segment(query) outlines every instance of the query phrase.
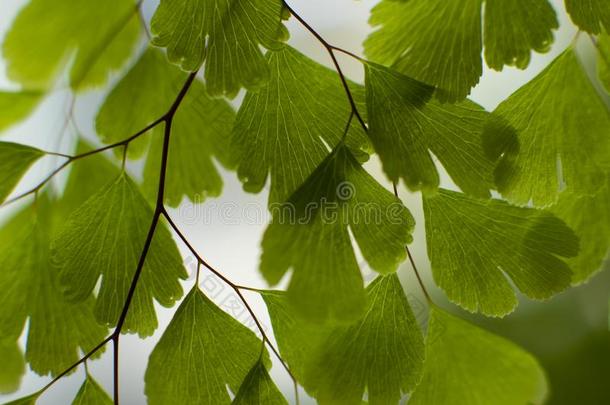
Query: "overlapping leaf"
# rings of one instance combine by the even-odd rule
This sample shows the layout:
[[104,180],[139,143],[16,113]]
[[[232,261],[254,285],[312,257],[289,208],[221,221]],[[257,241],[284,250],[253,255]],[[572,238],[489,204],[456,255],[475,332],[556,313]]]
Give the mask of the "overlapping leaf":
[[[247,191],[258,192],[265,186],[268,173],[271,178],[270,202],[284,202],[305,180],[328,154],[328,144],[332,147],[338,143],[342,136],[350,113],[350,106],[336,72],[321,66],[287,45],[282,51],[268,53],[267,57],[271,70],[271,79],[265,87],[255,92],[248,92],[238,113],[233,135],[233,149],[239,163],[238,174]],[[347,138],[348,143],[355,151],[366,146],[366,136],[361,129],[356,127]],[[363,107],[364,95],[361,86],[350,85],[360,106]]]
[[592,34],[598,34],[604,30],[610,33],[610,3],[605,0],[565,0],[565,6],[572,20],[579,28]]
[[154,45],[166,47],[169,60],[188,71],[196,71],[206,59],[205,76],[211,94],[215,95],[226,94],[233,97],[242,86],[250,89],[259,87],[269,78],[269,68],[260,49],[261,45],[269,50],[281,47],[288,34],[282,23],[283,6],[280,0],[162,0],[153,17],[151,24]]
[[35,148],[20,144],[8,142],[0,142],[0,203],[4,202],[25,173],[31,166],[35,162],[43,156],[44,152]]
[[424,198],[427,247],[435,282],[445,291],[449,299],[467,310],[493,316],[502,316],[512,311],[518,303],[507,275],[522,293],[531,298],[544,299],[567,288],[570,284],[572,273],[569,266],[561,257],[574,257],[578,252],[578,238],[566,224],[548,212],[535,209],[511,206],[501,200],[478,200],[456,192],[441,190],[436,196]]
[[65,301],[59,285],[59,276],[50,259],[49,246],[52,235],[53,213],[50,208],[50,202],[43,196],[38,199],[35,207],[29,207],[25,209],[4,226],[0,235],[0,270],[0,287],[5,292],[0,298],[0,338],[17,338],[21,333],[27,318],[29,318],[26,357],[32,370],[40,374],[58,375],[79,358],[78,349],[89,351],[103,339],[106,330],[95,322],[92,309],[93,305],[91,294],[85,295],[81,303],[73,304]]
[[[152,210],[135,185],[124,173],[91,197],[77,210],[73,213],[54,242],[55,257],[61,272],[61,282],[70,301],[77,302],[84,300],[93,290],[100,276],[103,276],[95,307],[95,315],[100,322],[109,325],[115,325],[121,312],[139,260],[153,215]],[[125,332],[138,332],[141,336],[151,335],[157,327],[157,320],[153,303],[153,299],[165,306],[171,306],[183,293],[178,280],[186,277],[179,253],[167,229],[160,222],[156,229],[124,327]]]
[[380,276],[367,287],[367,302],[365,315],[356,322],[350,325],[315,329],[292,314],[290,308],[282,294],[275,292],[266,292],[262,294],[269,309],[275,335],[282,354],[297,377],[308,391],[322,404],[360,404],[366,388],[369,404],[386,404],[397,403],[402,393],[411,391],[419,379],[422,368],[424,349],[423,336],[396,275]]
[[544,372],[534,357],[511,342],[468,323],[435,307],[432,306],[426,343],[426,359],[424,365],[423,377],[409,401],[412,405],[488,405],[539,404],[543,402],[546,392],[546,381]]
[[38,92],[10,92],[0,91],[0,111],[2,111],[2,115],[0,115],[0,131],[4,130],[28,117],[29,115],[42,99],[42,94]]
[[108,0],[91,7],[89,3],[83,0],[59,0],[51,2],[44,0],[33,0],[21,10],[7,34],[3,46],[3,54],[6,60],[8,77],[31,89],[47,89],[52,85],[55,78],[63,69],[68,61],[73,61],[70,68],[70,83],[73,88],[79,88],[102,84],[106,81],[109,72],[118,69],[131,54],[139,33],[139,23],[136,12],[135,2],[131,0]]
[[577,257],[567,260],[573,270],[572,283],[580,283],[585,281],[602,267],[602,263],[610,248],[610,180],[595,193],[588,195],[582,195],[572,192],[565,192],[560,195],[558,202],[552,209],[555,214],[566,222],[579,236],[581,249]]
[[112,405],[113,401],[99,384],[88,374],[87,374],[86,378],[79,390],[72,404],[73,405]]
[[275,385],[262,361],[258,361],[250,371],[241,385],[232,403],[234,405],[287,405],[289,404]]
[[[207,196],[219,196],[222,190],[222,180],[211,157],[216,157],[225,167],[230,168],[235,165],[235,157],[229,151],[231,131],[236,113],[227,102],[221,99],[211,99],[207,94],[203,84],[199,80],[195,80],[173,119],[172,127],[171,144],[169,151],[165,195],[167,204],[174,207],[179,205],[184,196],[195,202],[202,202]],[[144,170],[144,191],[151,196],[156,196],[160,169],[163,140],[162,132],[163,128],[159,127],[154,135]]]
[[261,355],[262,344],[251,331],[211,302],[196,286],[183,301],[150,357],[145,378],[145,391],[150,405],[174,403],[189,405],[201,404],[218,405],[232,403],[227,390],[227,386],[235,393]]
[[[137,62],[113,89],[107,97],[96,118],[96,131],[104,143],[111,143],[121,141],[164,115],[169,109],[186,79],[186,74],[168,63],[161,51],[150,48],[141,55]],[[148,139],[143,138],[129,144],[129,152],[131,157],[139,157],[145,152]]]
[[31,395],[11,401],[4,404],[5,405],[35,405],[37,400],[40,395],[40,393],[36,393]]
[[2,359],[2,366],[0,369],[0,394],[10,393],[16,391],[19,387],[22,375],[25,373],[25,361],[19,345],[14,339],[8,338],[0,338],[0,359]]
[[260,269],[264,277],[273,285],[278,283],[290,267],[294,270],[288,289],[288,298],[306,318],[320,320],[330,318],[338,320],[356,319],[361,315],[365,300],[363,283],[350,238],[350,230],[364,257],[372,268],[381,273],[393,272],[405,256],[404,246],[411,241],[411,232],[414,222],[410,213],[393,195],[378,184],[360,165],[345,145],[341,143],[320,165],[299,189],[283,204],[272,207],[273,222],[266,230],[262,244],[263,250]]
[[[481,14],[482,0],[383,0],[373,10],[370,22],[374,27],[379,27],[365,42],[365,52],[373,61],[391,66],[398,71],[438,88],[437,96],[440,100],[453,102],[464,99],[478,82],[482,72],[482,60],[483,40]],[[527,66],[531,49],[541,52],[547,51],[553,39],[552,29],[557,28],[557,21],[553,10],[546,0],[491,0],[485,2],[485,36],[486,59],[490,67],[498,69],[507,64],[523,68]]]
[[366,76],[367,104],[369,121],[369,136],[383,164],[384,171],[393,182],[398,182],[399,178],[403,178],[410,189],[435,190],[439,184],[439,176],[430,152],[435,154],[458,186],[468,193],[484,197],[489,197],[489,189],[493,187],[493,162],[485,155],[481,143],[481,136],[487,113],[480,107],[469,100],[453,105],[445,105],[429,100],[434,91],[433,87],[426,85],[387,68],[370,63],[365,66]]
[[489,67],[501,71],[504,65],[512,65],[524,70],[529,65],[531,50],[541,53],[548,52],[554,39],[552,30],[560,28],[554,9],[547,0],[485,0],[485,17],[484,26],[485,58]]
[[[555,203],[563,185],[571,190],[587,193],[597,189],[603,182],[610,158],[610,114],[583,71],[572,49],[568,49],[532,81],[522,87],[500,105],[492,114],[484,132],[484,142],[491,155],[500,158],[495,173],[496,183],[503,196],[515,203],[525,204],[531,201],[539,207]],[[557,169],[560,164],[561,172]]]

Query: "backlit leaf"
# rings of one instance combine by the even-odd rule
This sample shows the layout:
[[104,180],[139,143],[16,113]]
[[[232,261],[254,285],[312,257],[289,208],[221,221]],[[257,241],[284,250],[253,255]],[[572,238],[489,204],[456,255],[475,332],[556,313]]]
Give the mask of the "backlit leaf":
[[599,77],[602,83],[605,87],[608,92],[610,92],[610,35],[606,34],[598,36],[598,69]]
[[258,361],[250,371],[241,385],[237,394],[232,403],[234,405],[287,405],[289,404],[275,385],[262,361]]
[[31,395],[5,403],[4,405],[35,405],[37,400],[40,395],[40,393],[36,393]]
[[[191,202],[200,203],[209,196],[214,197],[219,196],[222,190],[222,180],[211,157],[215,157],[227,168],[234,166],[234,156],[229,152],[231,131],[236,113],[227,102],[221,99],[211,99],[206,92],[202,82],[195,80],[177,112],[172,124],[165,195],[167,204],[173,207],[178,206],[185,195]],[[154,135],[144,170],[144,191],[149,195],[155,197],[157,193],[162,151],[164,127],[160,126]]]
[[561,257],[574,257],[578,252],[578,239],[566,224],[551,214],[541,210],[511,206],[501,200],[480,200],[447,190],[441,190],[436,196],[424,198],[424,208],[427,246],[435,283],[445,291],[449,299],[467,310],[493,316],[502,316],[512,311],[517,306],[517,299],[507,276],[522,293],[533,299],[546,299],[570,286],[572,273],[569,266]]
[[[246,191],[261,192],[269,174],[271,178],[270,203],[283,202],[301,185],[329,153],[327,145],[334,147],[342,137],[350,112],[350,107],[337,73],[317,63],[287,45],[279,52],[268,52],[267,57],[271,70],[271,78],[268,84],[258,91],[248,91],[238,113],[233,133],[233,149],[239,163],[238,174]],[[347,137],[348,145],[355,150],[366,147],[366,135],[357,126]],[[359,103],[363,108],[364,94],[362,87],[350,85]],[[352,126],[360,125],[354,120]]]
[[19,387],[22,377],[25,372],[25,363],[23,355],[17,342],[10,338],[3,339],[0,339],[0,359],[2,359],[2,367],[0,367],[0,394],[10,393],[16,391]]
[[491,155],[500,158],[495,173],[498,190],[509,200],[518,204],[526,204],[531,201],[539,207],[555,203],[563,184],[570,190],[587,193],[597,189],[604,182],[604,174],[610,165],[610,114],[583,71],[573,51],[569,48],[539,75],[508,98],[493,112],[484,132],[485,145]]
[[85,381],[81,386],[72,404],[73,405],[112,405],[113,401],[100,385],[88,374],[87,375]]
[[[96,118],[96,131],[104,143],[112,143],[121,141],[164,115],[169,109],[180,90],[186,79],[186,74],[167,62],[162,52],[153,48],[149,48],[141,56],[136,63],[112,90],[101,107]],[[145,137],[129,144],[129,152],[131,157],[140,157],[146,149],[149,137]]]
[[439,184],[439,176],[430,151],[439,159],[456,184],[468,193],[484,197],[489,197],[489,189],[493,187],[493,163],[484,153],[481,143],[481,136],[487,113],[480,107],[469,100],[453,105],[443,105],[434,100],[429,100],[435,89],[382,66],[368,63],[365,68],[366,72],[367,104],[369,120],[369,135],[383,164],[384,170],[392,182],[398,182],[399,178],[403,178],[410,189],[435,190]]
[[595,193],[590,195],[581,195],[571,192],[560,193],[558,203],[550,209],[571,227],[579,237],[581,249],[577,257],[567,260],[573,271],[572,283],[580,283],[586,281],[592,275],[602,268],[602,263],[610,248],[610,180]]
[[481,0],[410,0],[406,1],[384,0],[373,9],[369,23],[378,29],[371,34],[364,44],[366,55],[374,61],[386,65],[391,65],[395,70],[433,86],[438,87],[437,95],[440,100],[453,102],[464,99],[478,82],[482,72]]
[[321,321],[327,318],[342,320],[356,319],[361,316],[365,301],[363,283],[350,238],[350,230],[360,250],[372,269],[384,274],[394,271],[405,256],[404,246],[412,240],[411,233],[415,222],[408,210],[388,191],[379,185],[360,165],[345,145],[341,144],[320,165],[297,191],[283,204],[272,207],[273,223],[267,228],[262,243],[263,251],[260,268],[263,275],[271,285],[276,285],[291,267],[293,272],[288,289],[288,297],[302,315],[310,319]]
[[73,61],[70,67],[70,83],[73,88],[87,87],[104,83],[109,73],[118,69],[131,54],[139,33],[139,24],[134,0],[108,0],[91,7],[90,3],[84,0],[58,0],[51,2],[44,0],[32,0],[21,10],[7,34],[3,46],[3,54],[6,60],[8,77],[30,89],[47,89],[51,87],[55,78],[64,68],[68,61]]
[[20,144],[8,142],[0,142],[0,203],[2,203],[10,194],[22,177],[31,166],[35,162],[43,156],[44,152],[35,148]]
[[226,94],[233,97],[242,86],[250,89],[260,87],[269,77],[269,69],[260,49],[261,45],[268,49],[276,49],[281,46],[281,41],[287,38],[287,32],[282,23],[282,0],[162,0],[153,17],[151,24],[151,29],[154,36],[152,42],[156,46],[166,47],[169,60],[187,71],[196,71],[206,59],[204,72],[210,93],[214,95]]
[[388,404],[397,403],[403,393],[410,392],[419,380],[422,369],[424,350],[423,337],[397,276],[393,275],[380,276],[367,287],[367,302],[364,316],[352,324],[329,327],[319,327],[302,321],[292,311],[283,294],[276,292],[266,292],[262,294],[269,310],[274,332],[282,355],[297,378],[312,395],[322,404],[360,404],[366,389],[369,404]]
[[88,352],[103,339],[106,329],[95,322],[93,315],[93,301],[90,294],[84,296],[83,302],[74,304],[66,302],[60,288],[58,274],[50,257],[50,241],[54,233],[53,224],[53,214],[48,197],[42,196],[37,199],[36,205],[25,208],[3,227],[0,233],[0,269],[0,286],[5,292],[0,298],[0,338],[17,338],[21,333],[27,318],[29,318],[29,327],[27,333],[26,359],[32,370],[42,375],[48,374],[57,375],[80,358],[78,348]]
[[565,0],[566,9],[572,20],[579,28],[592,34],[599,34],[603,28],[606,32],[610,32],[610,3],[606,0]]
[[0,110],[2,113],[0,116],[0,131],[4,130],[28,117],[41,100],[42,98],[42,94],[38,92],[12,92],[0,91]]
[[227,387],[236,394],[245,377],[261,356],[262,342],[257,339],[253,332],[216,306],[196,286],[186,297],[176,312],[172,320],[150,356],[145,378],[145,392],[150,405],[173,403],[187,405],[219,405],[231,403]]
[[[87,200],[87,201],[73,213],[54,242],[55,259],[61,270],[61,281],[68,299],[73,302],[82,301],[92,292],[101,275],[102,279],[95,307],[95,315],[100,322],[109,326],[116,325],[135,272],[153,216],[152,210],[131,179],[124,173]],[[161,221],[157,226],[124,327],[124,331],[147,336],[153,333],[157,326],[157,319],[152,299],[169,308],[183,295],[178,279],[187,277],[179,253],[168,230]]]
[[489,67],[501,71],[504,65],[512,65],[524,70],[530,63],[530,50],[543,53],[549,50],[554,39],[552,31],[560,27],[554,10],[547,0],[485,0],[484,23],[485,58]]
[[432,307],[427,338],[423,377],[409,401],[409,405],[487,405],[542,404],[546,394],[546,380],[544,372],[534,357],[511,342],[468,323],[436,307]]

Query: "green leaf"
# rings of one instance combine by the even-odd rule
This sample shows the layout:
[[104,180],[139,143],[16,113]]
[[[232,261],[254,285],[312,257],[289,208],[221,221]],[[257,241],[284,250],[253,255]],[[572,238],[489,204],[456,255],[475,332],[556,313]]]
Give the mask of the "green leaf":
[[79,359],[79,347],[85,352],[90,350],[104,338],[106,329],[95,322],[93,315],[93,300],[90,294],[85,295],[81,303],[69,303],[65,301],[59,283],[59,276],[50,258],[49,245],[54,232],[52,225],[54,224],[52,206],[47,197],[43,195],[38,198],[35,206],[27,207],[2,228],[0,235],[0,267],[3,271],[0,275],[0,288],[5,292],[0,299],[0,337],[17,339],[21,332],[28,317],[29,323],[27,338],[26,358],[32,370],[42,375],[48,374],[57,375]]
[[364,44],[366,54],[371,60],[386,65],[391,65],[395,70],[438,88],[437,96],[440,100],[453,102],[464,99],[478,82],[482,72],[481,0],[410,0],[406,1],[384,0],[374,7],[369,22],[373,27],[380,27],[371,34]]
[[0,394],[10,393],[18,390],[23,376],[25,372],[25,363],[23,355],[17,342],[10,338],[8,339],[0,339],[0,359],[2,359],[2,366],[0,369]]
[[572,20],[579,28],[591,34],[598,34],[602,32],[602,27],[606,32],[610,32],[610,3],[606,0],[565,0],[566,9]]
[[[266,183],[267,175],[271,177],[270,203],[283,202],[293,193],[328,155],[328,144],[332,148],[339,142],[344,132],[351,109],[337,73],[317,63],[288,46],[277,52],[268,52],[267,57],[271,70],[270,82],[258,91],[248,92],[239,110],[234,128],[232,146],[239,162],[238,175],[248,192],[260,192]],[[354,151],[366,147],[367,139],[361,128],[356,127],[347,137],[348,144]],[[362,87],[351,84],[351,88],[360,106],[364,107],[364,93]],[[355,119],[351,126],[359,126]]]
[[364,257],[372,268],[381,273],[392,273],[406,256],[404,246],[412,241],[411,232],[415,222],[408,210],[389,192],[378,184],[360,165],[345,145],[341,144],[320,165],[287,202],[272,208],[273,222],[267,229],[262,242],[263,250],[260,269],[269,284],[276,285],[290,268],[294,270],[288,289],[289,299],[304,317],[319,321],[329,318],[337,320],[352,320],[361,316],[365,301],[363,283],[350,238],[350,230]]
[[288,405],[288,403],[276,386],[269,375],[267,370],[262,361],[258,361],[250,371],[243,382],[235,398],[232,403],[234,405]]
[[[67,299],[73,302],[82,301],[93,291],[101,274],[102,280],[95,307],[95,314],[99,322],[109,326],[115,326],[121,312],[138,263],[153,216],[152,210],[131,179],[126,174],[122,175],[92,196],[72,214],[53,243],[53,247],[56,261],[61,270],[61,280]],[[186,277],[179,252],[169,232],[162,222],[157,226],[124,327],[124,331],[145,336],[152,335],[158,324],[152,299],[169,308],[183,295],[179,280]]]
[[585,281],[602,268],[602,263],[607,254],[610,247],[610,177],[608,177],[607,183],[594,194],[588,195],[581,195],[571,192],[565,192],[560,195],[558,202],[552,209],[555,214],[566,222],[579,236],[581,249],[577,257],[567,260],[573,270],[572,283],[581,283]]
[[[484,132],[484,143],[490,155],[499,158],[495,173],[496,183],[501,194],[510,201],[519,204],[526,204],[531,201],[539,207],[555,203],[563,184],[569,189],[587,193],[597,189],[603,182],[610,155],[610,114],[582,69],[573,51],[569,48],[532,81],[522,87],[501,104],[492,114]],[[561,172],[557,169],[560,164]]]
[[0,132],[23,120],[28,117],[41,100],[44,94],[37,92],[12,92],[0,91],[0,111],[2,111],[2,115],[0,117]]
[[496,70],[502,70],[504,65],[509,65],[524,69],[530,64],[530,49],[542,53],[548,52],[554,39],[552,30],[560,28],[554,9],[547,0],[485,0],[484,25],[485,58],[488,66]]
[[86,378],[79,390],[72,404],[73,405],[112,405],[113,401],[100,385],[88,374],[87,374]]
[[493,162],[484,154],[480,139],[487,113],[480,107],[469,100],[453,105],[441,104],[436,101],[428,101],[435,89],[382,66],[369,63],[365,65],[366,77],[367,103],[369,122],[369,136],[383,164],[384,170],[392,182],[398,182],[399,178],[403,178],[410,189],[437,190],[439,183],[439,176],[430,152],[434,154],[444,166],[456,184],[466,192],[478,196],[489,197],[489,189],[493,187]]
[[610,35],[606,34],[598,36],[598,58],[597,62],[599,78],[602,83],[607,91],[610,92]]
[[446,293],[449,299],[467,310],[493,316],[502,316],[512,311],[518,303],[507,275],[522,293],[533,299],[546,299],[570,286],[571,268],[559,257],[574,257],[578,252],[578,239],[565,223],[549,213],[541,210],[511,206],[501,200],[478,200],[456,192],[441,190],[435,197],[424,197],[427,248],[435,281]]
[[9,142],[0,142],[0,203],[4,202],[29,168],[39,159],[44,156],[44,152],[38,149],[25,145]]
[[546,394],[546,380],[544,372],[534,357],[508,340],[492,334],[452,315],[432,306],[426,343],[426,359],[424,365],[423,377],[409,401],[409,405],[488,405],[541,404]]
[[118,69],[131,54],[139,34],[139,24],[134,0],[109,0],[99,4],[95,7],[89,7],[80,0],[59,0],[51,3],[45,0],[33,0],[21,10],[7,34],[3,46],[3,54],[6,60],[8,77],[29,89],[49,89],[69,61],[73,61],[70,67],[70,83],[72,88],[80,88],[103,84],[110,72]]
[[367,304],[364,316],[352,324],[321,328],[305,322],[294,315],[283,294],[276,292],[264,292],[262,295],[267,305],[280,351],[293,373],[309,392],[322,404],[360,404],[366,387],[370,404],[386,404],[397,403],[403,393],[411,391],[419,380],[422,370],[424,350],[423,337],[397,276],[393,275],[380,276],[367,287]]
[[188,405],[193,404],[209,404],[213,405],[230,404],[231,400],[227,391],[227,386],[235,393],[250,370],[261,356],[262,342],[256,338],[253,332],[216,306],[195,286],[181,304],[163,335],[150,356],[145,378],[145,393],[151,405],[172,403]]
[[[104,143],[113,143],[121,141],[145,127],[166,114],[187,78],[187,74],[167,62],[162,52],[153,48],[149,48],[144,52],[136,63],[112,90],[101,107],[96,118],[96,129],[99,136]],[[145,151],[148,140],[146,136],[129,144],[129,156],[133,158],[141,157]]]
[[288,33],[281,21],[282,11],[282,0],[162,0],[152,19],[151,28],[153,35],[152,43],[157,46],[166,47],[169,60],[187,71],[196,71],[206,60],[205,74],[206,82],[212,95],[226,94],[233,97],[241,86],[251,89],[259,87],[268,79],[269,69],[261,52],[260,46],[270,49],[277,49],[287,37]]
[[313,358],[315,350],[323,344],[328,335],[330,328],[326,325],[321,325],[305,321],[295,313],[294,309],[288,302],[284,291],[262,291],[261,295],[267,307],[273,328],[273,334],[277,342],[277,346],[280,352],[282,357],[289,366],[292,373],[301,384],[305,381],[306,370],[308,363]]
[[33,394],[26,397],[20,398],[6,403],[3,405],[35,405],[38,398],[41,394],[40,392]]
[[[200,203],[208,196],[215,197],[219,196],[222,190],[222,180],[211,157],[216,157],[225,167],[230,168],[235,165],[235,158],[230,152],[230,137],[236,113],[224,99],[211,99],[207,94],[203,84],[198,80],[194,80],[172,123],[171,143],[169,151],[165,196],[167,204],[177,208],[185,195],[191,202]],[[144,170],[144,179],[143,188],[147,195],[155,197],[157,193],[163,143],[162,127],[159,127],[154,135]]]
[[393,274],[386,276],[380,276],[367,287],[367,305],[365,317],[355,324],[334,330],[318,351],[306,375],[306,381],[321,404],[360,404],[366,386],[370,405],[398,403],[403,393],[410,392],[420,379],[423,361],[424,349],[423,337],[397,276]]

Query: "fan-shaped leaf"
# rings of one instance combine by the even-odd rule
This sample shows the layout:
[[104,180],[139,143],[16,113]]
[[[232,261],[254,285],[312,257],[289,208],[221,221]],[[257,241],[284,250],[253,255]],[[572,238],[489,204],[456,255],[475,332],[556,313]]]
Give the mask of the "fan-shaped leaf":
[[593,34],[599,34],[603,28],[606,32],[610,32],[610,3],[605,0],[565,0],[565,6],[573,22],[583,30]]
[[2,111],[2,115],[0,117],[0,131],[4,130],[28,117],[41,100],[42,98],[42,93],[36,92],[0,92],[0,111]]
[[35,162],[43,156],[44,152],[35,148],[20,144],[8,142],[0,142],[0,203],[2,203],[10,194],[19,181],[25,173],[31,166]]
[[112,405],[113,401],[104,390],[88,373],[84,382],[81,386],[72,404],[73,405]]
[[258,361],[250,371],[241,385],[237,394],[232,403],[234,405],[288,405],[288,403],[276,386],[269,375],[265,366],[262,361]]

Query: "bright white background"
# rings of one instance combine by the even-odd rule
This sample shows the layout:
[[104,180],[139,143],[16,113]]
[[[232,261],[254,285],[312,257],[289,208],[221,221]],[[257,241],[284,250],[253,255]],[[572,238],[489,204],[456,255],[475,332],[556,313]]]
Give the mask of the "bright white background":
[[[181,224],[193,244],[206,259],[232,279],[242,284],[262,288],[266,287],[257,271],[260,253],[260,243],[265,224],[266,192],[256,195],[244,193],[234,173],[224,172],[225,188],[222,196],[198,206],[187,204],[173,214]],[[361,43],[370,31],[367,21],[370,9],[377,1],[329,0],[291,0],[291,5],[331,43],[360,54],[362,50]],[[531,65],[525,72],[506,67],[502,73],[486,69],[480,83],[473,91],[471,98],[490,110],[514,91],[533,77],[570,43],[575,32],[563,9],[563,1],[554,0],[561,26],[552,49],[547,55],[533,55]],[[1,139],[27,143],[53,150],[74,138],[74,128],[70,127],[63,136],[64,143],[58,142],[65,118],[68,95],[64,92],[57,92],[48,98],[29,121],[12,128]],[[154,336],[143,341],[133,336],[126,336],[121,339],[121,395],[123,404],[144,404],[143,377],[148,355],[172,316],[174,309],[159,308],[160,327]],[[402,197],[415,216],[418,224],[412,249],[429,288],[433,289],[426,253],[419,196],[401,189]],[[320,62],[330,66],[329,58],[319,43],[292,19],[287,23],[291,33],[290,44]],[[94,139],[93,118],[101,100],[101,93],[95,92],[79,97],[75,110],[78,124],[87,138]],[[82,380],[82,369],[49,389],[40,400],[41,404],[69,404]],[[110,393],[112,389],[112,365],[109,350],[101,360],[90,363],[90,370]],[[0,39],[4,35],[16,13],[27,2],[19,0],[2,0],[0,7]],[[24,378],[20,391],[10,396],[0,397],[0,401],[12,399],[35,391],[49,380],[29,372]],[[36,165],[18,190],[24,190],[36,182],[57,163],[53,158]],[[293,403],[292,385],[282,369],[276,362],[271,372],[287,398]],[[419,294],[410,269],[405,264],[398,270],[406,288],[416,300]],[[341,57],[341,62],[349,76],[360,81],[363,75],[360,65],[347,57]],[[271,330],[263,303],[254,294],[247,294],[267,330]],[[389,188],[389,183],[382,175],[377,161],[374,157],[365,167]],[[213,290],[219,294],[215,299],[223,305],[233,298],[227,287],[221,293],[218,284]],[[4,66],[0,61],[0,89],[16,88],[4,75]],[[228,213],[230,221],[220,218],[219,206],[234,207]],[[156,6],[155,1],[146,1],[145,14],[149,19]],[[1,221],[18,207],[14,205],[0,212]],[[250,219],[239,218],[239,214],[244,208]],[[185,282],[185,289],[191,288],[193,280]],[[188,265],[189,259],[186,249],[182,249]],[[583,44],[585,54],[590,51],[588,44]],[[452,187],[444,176],[445,186]],[[37,44],[22,44],[34,48]]]

